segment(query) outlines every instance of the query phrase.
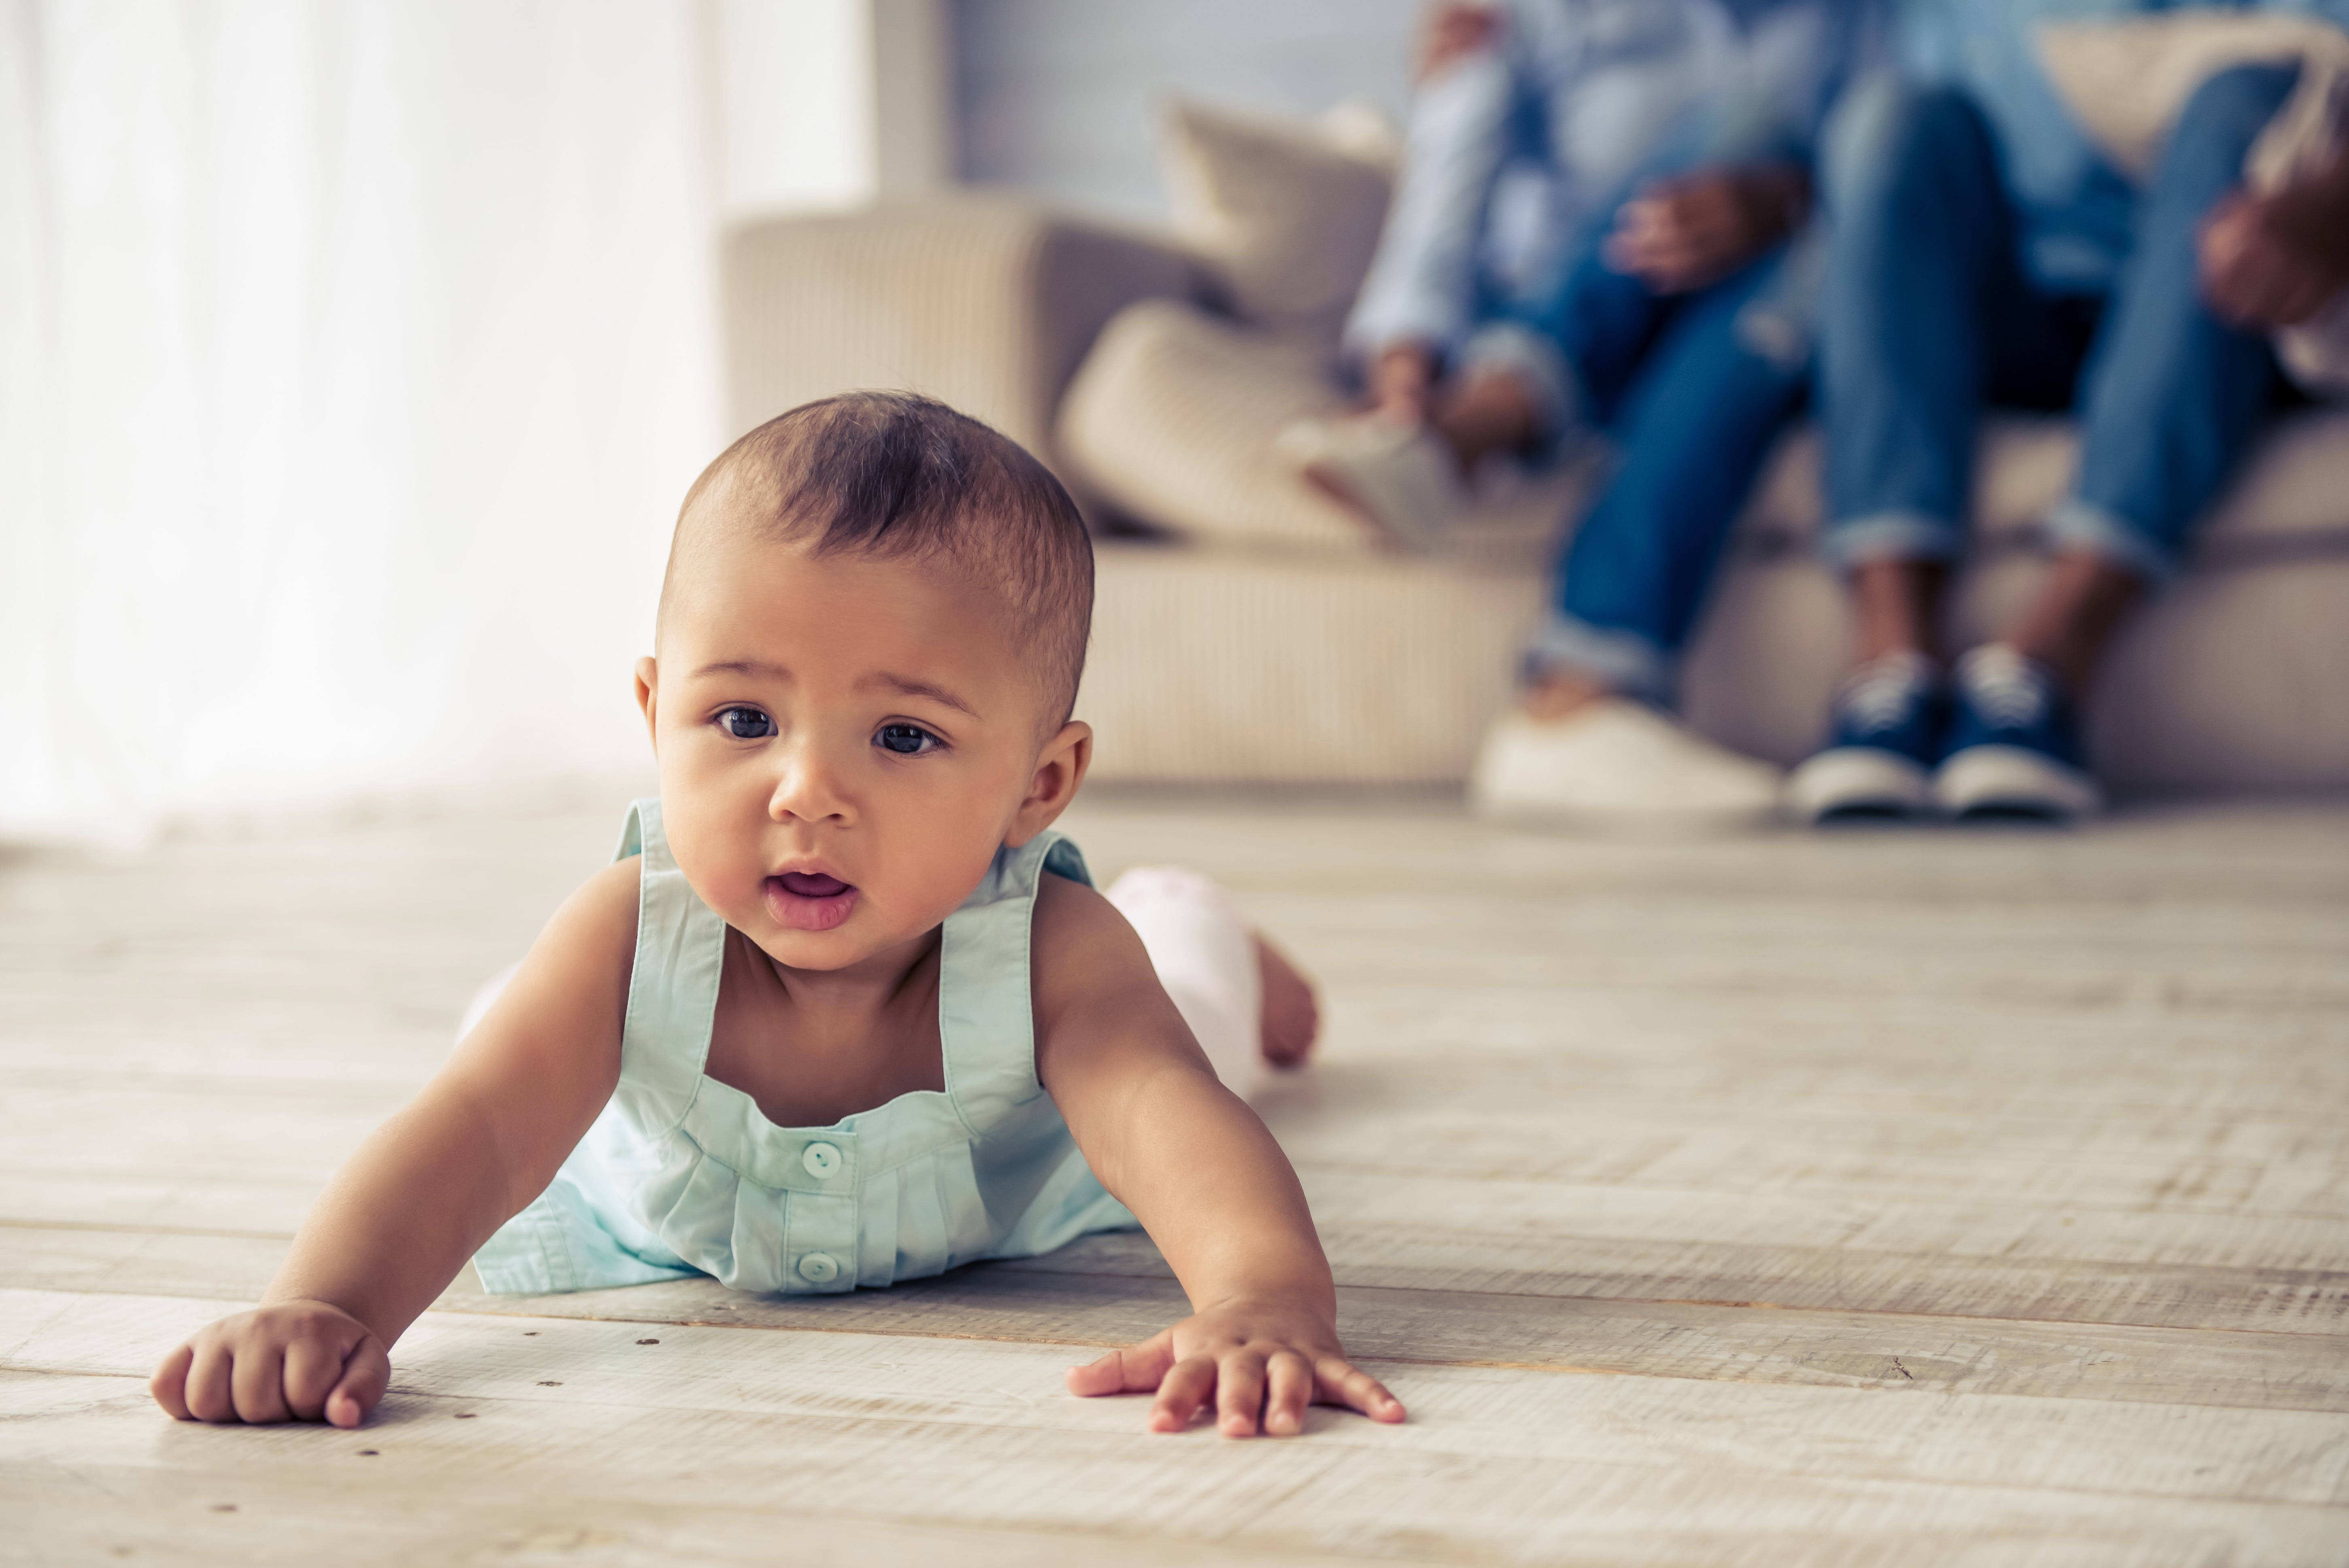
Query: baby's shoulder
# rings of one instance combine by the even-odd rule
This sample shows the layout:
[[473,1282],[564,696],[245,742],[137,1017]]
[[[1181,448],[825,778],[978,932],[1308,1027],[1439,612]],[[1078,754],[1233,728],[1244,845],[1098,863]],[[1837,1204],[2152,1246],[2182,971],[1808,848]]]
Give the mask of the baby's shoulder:
[[1085,940],[1123,921],[1106,897],[1088,884],[1050,870],[1039,875],[1032,920],[1038,945]]
[[642,857],[633,854],[599,870],[578,887],[554,914],[543,939],[556,956],[570,963],[599,968],[613,965],[624,975],[633,964],[637,932]]
[[585,913],[607,923],[624,923],[633,937],[636,923],[642,883],[643,855],[632,854],[613,861],[588,878],[573,895],[572,901]]
[[1032,916],[1031,956],[1032,984],[1040,1007],[1089,994],[1117,990],[1141,980],[1155,984],[1147,953],[1123,916],[1101,892],[1085,883],[1049,872],[1040,876]]
[[640,892],[644,860],[641,853],[630,853],[602,868],[581,885],[583,892],[592,889],[601,898],[618,901],[625,895],[625,906],[633,921],[634,903]]

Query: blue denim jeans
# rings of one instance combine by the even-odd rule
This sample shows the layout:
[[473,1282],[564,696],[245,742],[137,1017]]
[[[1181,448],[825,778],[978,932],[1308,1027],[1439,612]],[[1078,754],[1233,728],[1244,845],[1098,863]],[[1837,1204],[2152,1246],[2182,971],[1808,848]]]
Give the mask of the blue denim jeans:
[[1809,371],[1805,356],[1769,356],[1747,345],[1737,329],[1741,312],[1773,284],[1783,253],[1775,253],[1720,284],[1692,294],[1662,298],[1603,264],[1593,247],[1572,270],[1550,303],[1527,315],[1523,325],[1556,348],[1570,374],[1583,417],[1611,434],[1619,454],[1611,474],[1557,562],[1554,607],[1526,649],[1526,675],[1573,672],[1594,676],[1619,692],[1669,702],[1677,658],[1703,600],[1732,524],[1773,441],[1806,400]]
[[1584,226],[1605,221],[1626,185],[1664,159],[1691,162],[1807,156],[1814,104],[1842,74],[1865,5],[1841,0],[1507,0],[1494,43],[1457,58],[1419,87],[1411,104],[1401,176],[1375,257],[1345,331],[1348,356],[1361,360],[1402,341],[1423,341],[1448,357],[1490,314],[1556,290]]
[[2033,281],[2021,261],[2017,217],[2001,178],[2002,151],[1983,111],[1960,89],[1884,81],[1864,88],[1827,149],[1822,184],[1834,234],[1820,349],[1820,392],[1827,444],[1828,554],[1839,562],[1951,561],[1962,551],[1980,410],[1990,402],[2080,413],[2082,453],[2072,490],[2045,521],[2052,543],[2098,554],[2153,580],[2168,573],[2185,534],[2251,443],[2273,388],[2274,363],[2264,337],[2230,327],[2209,311],[2199,294],[2197,229],[2214,203],[2239,183],[2245,153],[2294,86],[2294,66],[2231,68],[2207,80],[2182,111],[2138,211],[2134,244],[2107,298],[2053,295]]

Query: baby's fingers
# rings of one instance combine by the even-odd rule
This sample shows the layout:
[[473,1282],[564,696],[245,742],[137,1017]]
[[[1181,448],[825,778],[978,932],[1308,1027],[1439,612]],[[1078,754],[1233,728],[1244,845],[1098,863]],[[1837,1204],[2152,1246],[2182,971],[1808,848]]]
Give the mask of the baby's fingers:
[[285,1348],[283,1371],[284,1401],[295,1418],[308,1421],[322,1419],[326,1400],[342,1378],[347,1359],[340,1345],[318,1336],[296,1336]]
[[1381,1384],[1341,1357],[1329,1355],[1316,1363],[1317,1398],[1321,1402],[1350,1407],[1378,1421],[1401,1422],[1406,1418],[1403,1408]]
[[1305,1408],[1311,1400],[1314,1390],[1314,1377],[1310,1367],[1304,1357],[1291,1351],[1276,1352],[1268,1364],[1268,1392],[1266,1399],[1263,1429],[1268,1436],[1291,1436],[1301,1430]]
[[1224,1437],[1245,1438],[1256,1435],[1265,1394],[1266,1372],[1264,1360],[1254,1352],[1242,1349],[1229,1352],[1216,1367],[1218,1424]]
[[195,1354],[192,1345],[182,1343],[165,1357],[150,1379],[150,1392],[160,1408],[174,1419],[190,1419],[191,1416],[185,1395],[185,1387]]
[[286,1404],[284,1387],[285,1352],[270,1341],[254,1342],[257,1336],[250,1336],[234,1357],[231,1377],[231,1390],[236,1418],[250,1424],[268,1424],[287,1420],[292,1414]]
[[1195,1357],[1176,1363],[1160,1384],[1148,1425],[1150,1430],[1161,1432],[1177,1432],[1185,1429],[1215,1389],[1218,1369],[1213,1357]]
[[1073,1395],[1091,1398],[1133,1392],[1146,1392],[1158,1388],[1174,1362],[1170,1332],[1164,1332],[1139,1345],[1110,1352],[1086,1365],[1071,1368],[1065,1375],[1066,1386]]
[[237,1419],[230,1387],[233,1365],[232,1355],[215,1336],[206,1333],[191,1344],[191,1360],[184,1380],[182,1401],[189,1417],[199,1421],[220,1423]]
[[389,1369],[388,1356],[381,1341],[369,1332],[352,1351],[344,1367],[342,1377],[326,1399],[324,1413],[328,1421],[340,1429],[357,1428],[382,1398],[388,1387]]

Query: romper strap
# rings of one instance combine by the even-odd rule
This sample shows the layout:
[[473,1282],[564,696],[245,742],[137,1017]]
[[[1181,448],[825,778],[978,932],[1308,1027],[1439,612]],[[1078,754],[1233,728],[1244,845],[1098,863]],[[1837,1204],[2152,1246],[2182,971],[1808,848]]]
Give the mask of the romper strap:
[[1019,849],[1001,849],[986,878],[946,923],[942,934],[939,1019],[947,1090],[968,1126],[981,1136],[1006,1113],[1043,1095],[1035,1069],[1034,1016],[1030,985],[1032,913],[1041,875],[1048,870],[1092,886],[1092,876],[1075,842],[1049,830]]
[[631,1119],[647,1132],[666,1131],[681,1122],[698,1090],[709,1044],[723,960],[725,924],[698,896],[676,864],[666,841],[658,799],[646,799],[632,805],[616,859],[641,853],[639,914],[616,1099]]

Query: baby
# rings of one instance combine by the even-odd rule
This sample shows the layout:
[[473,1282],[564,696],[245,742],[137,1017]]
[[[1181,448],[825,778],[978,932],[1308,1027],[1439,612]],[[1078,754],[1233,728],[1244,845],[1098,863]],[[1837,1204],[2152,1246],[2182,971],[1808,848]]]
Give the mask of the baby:
[[1070,715],[1090,631],[1092,560],[1086,531],[1058,481],[1015,443],[932,400],[859,393],[801,407],[744,437],[711,464],[685,498],[637,695],[658,760],[660,796],[630,810],[619,858],[570,897],[427,1088],[364,1142],[311,1212],[260,1307],[210,1326],[165,1358],[150,1387],[171,1415],[212,1421],[363,1420],[388,1387],[389,1347],[471,1258],[489,1290],[567,1291],[705,1274],[748,1291],[839,1292],[1056,1248],[1089,1232],[1143,1225],[1173,1266],[1194,1310],[1158,1336],[1068,1373],[1077,1395],[1155,1391],[1149,1427],[1178,1431],[1211,1404],[1225,1435],[1295,1434],[1314,1400],[1399,1422],[1403,1408],[1340,1347],[1332,1280],[1295,1174],[1259,1119],[1220,1078],[1302,1058],[1314,1027],[1309,987],[1194,876],[1160,870],[1120,884],[1132,922],[1092,885],[1076,846],[1051,830],[1088,770],[1092,733]]

